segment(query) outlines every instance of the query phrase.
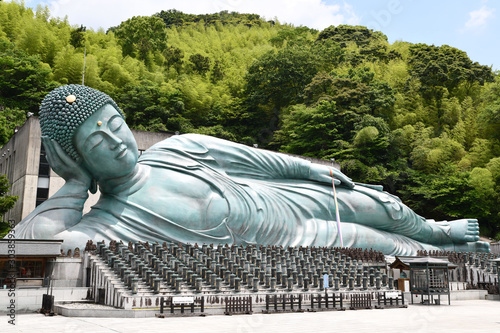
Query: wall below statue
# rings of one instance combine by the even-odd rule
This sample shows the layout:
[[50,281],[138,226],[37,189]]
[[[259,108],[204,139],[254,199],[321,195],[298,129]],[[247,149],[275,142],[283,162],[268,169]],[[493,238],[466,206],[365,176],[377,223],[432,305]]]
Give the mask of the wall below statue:
[[80,287],[84,286],[83,278],[84,272],[83,266],[82,264],[83,258],[72,258],[62,257],[47,261],[46,275],[51,277],[51,285],[54,287]]
[[[11,300],[14,299],[15,313],[23,313],[37,311],[41,309],[42,305],[42,300],[43,294],[47,294],[47,290],[46,286],[41,288],[19,288],[15,290],[15,297],[9,296],[12,293],[7,289],[0,289],[0,314],[8,313]],[[60,287],[54,287],[51,291],[49,288],[49,294],[52,293],[55,302],[72,301],[80,301],[86,299],[88,288],[82,287],[70,287],[66,288]]]

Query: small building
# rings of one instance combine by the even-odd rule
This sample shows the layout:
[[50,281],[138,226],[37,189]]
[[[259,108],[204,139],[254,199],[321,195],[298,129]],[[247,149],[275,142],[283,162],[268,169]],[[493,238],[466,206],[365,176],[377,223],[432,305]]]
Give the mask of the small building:
[[0,288],[7,289],[14,284],[16,288],[25,287],[43,287],[44,278],[51,272],[48,272],[48,263],[61,255],[61,248],[62,240],[44,240],[0,239]]
[[[409,271],[409,287],[413,304],[414,299],[414,295],[421,297],[423,304],[440,304],[440,299],[441,295],[448,295],[448,304],[450,304],[450,291],[449,270],[458,267],[450,262],[446,257],[423,257],[397,256],[395,261],[390,266],[391,268]],[[433,298],[437,296],[437,301]]]

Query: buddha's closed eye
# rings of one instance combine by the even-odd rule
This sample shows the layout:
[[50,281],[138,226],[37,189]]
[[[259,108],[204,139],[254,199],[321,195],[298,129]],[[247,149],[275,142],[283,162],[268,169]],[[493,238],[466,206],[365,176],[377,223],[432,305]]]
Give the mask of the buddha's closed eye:
[[110,120],[108,124],[108,129],[109,127],[110,131],[115,132],[119,130],[122,126],[124,124],[124,120],[119,116],[115,116]]
[[95,134],[90,136],[86,141],[85,145],[85,149],[88,151],[92,151],[93,149],[98,147],[102,143],[104,139],[103,139],[102,135],[101,135],[97,133]]

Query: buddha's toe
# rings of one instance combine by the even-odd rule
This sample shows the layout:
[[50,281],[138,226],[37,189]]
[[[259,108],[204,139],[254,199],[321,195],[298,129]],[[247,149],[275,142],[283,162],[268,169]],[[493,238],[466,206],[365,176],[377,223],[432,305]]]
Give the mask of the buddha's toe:
[[479,225],[477,219],[461,219],[450,222],[451,232],[451,238],[454,243],[458,243],[475,242],[479,240]]

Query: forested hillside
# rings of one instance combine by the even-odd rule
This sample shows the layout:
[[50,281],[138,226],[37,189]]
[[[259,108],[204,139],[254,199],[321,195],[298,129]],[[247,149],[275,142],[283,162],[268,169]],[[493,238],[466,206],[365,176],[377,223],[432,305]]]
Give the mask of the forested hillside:
[[61,84],[82,83],[83,56],[86,51],[85,84],[111,95],[125,113],[127,122],[132,128],[155,131],[197,132],[280,151],[326,159],[334,158],[342,165],[342,170],[356,181],[384,185],[385,190],[398,195],[421,215],[439,220],[469,217],[479,218],[483,235],[500,238],[500,77],[489,68],[474,62],[462,51],[453,47],[409,43],[401,41],[390,44],[383,33],[360,26],[332,26],[322,31],[264,20],[257,15],[222,12],[217,14],[193,15],[168,9],[150,17],[133,17],[106,31],[94,31],[62,18],[51,18],[47,8],[39,7],[35,12],[21,4],[0,2],[0,145],[9,140],[15,126],[24,123],[26,112],[37,113],[39,103],[47,92]]

